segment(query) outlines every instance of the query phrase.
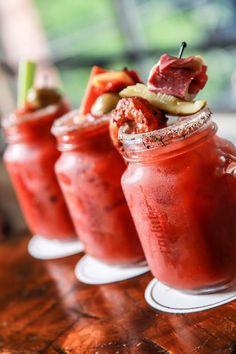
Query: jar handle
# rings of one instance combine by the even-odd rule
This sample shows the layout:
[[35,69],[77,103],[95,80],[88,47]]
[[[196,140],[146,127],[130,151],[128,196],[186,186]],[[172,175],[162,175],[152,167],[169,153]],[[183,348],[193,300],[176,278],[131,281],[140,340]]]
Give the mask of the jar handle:
[[230,154],[225,154],[223,158],[224,158],[224,171],[225,173],[230,175],[235,178],[236,178],[236,157]]

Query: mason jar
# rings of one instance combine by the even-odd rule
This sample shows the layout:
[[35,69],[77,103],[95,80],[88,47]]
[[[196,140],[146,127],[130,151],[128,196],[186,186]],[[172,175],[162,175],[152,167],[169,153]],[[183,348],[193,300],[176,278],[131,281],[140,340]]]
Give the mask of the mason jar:
[[165,128],[147,133],[139,134],[129,134],[126,126],[121,127],[119,135],[124,147],[124,157],[129,166],[122,176],[122,187],[142,244],[147,261],[154,276],[163,283],[171,287],[184,291],[196,293],[213,292],[227,287],[234,284],[236,275],[236,181],[235,177],[236,157],[236,149],[232,143],[217,136],[217,125],[212,121],[210,109],[206,108],[194,115],[177,119],[175,123]]
[[62,101],[61,102],[33,112],[29,112],[17,111],[3,120],[3,127],[6,139],[8,145],[4,154],[4,161],[9,174],[19,202],[30,231],[41,236],[52,239],[60,239],[67,240],[75,237],[75,231],[54,171],[54,165],[60,154],[57,150],[55,138],[50,131],[53,121],[61,115],[69,111],[68,102]]
[[126,167],[124,161],[111,142],[108,131],[110,116],[106,115],[96,120],[90,115],[80,117],[79,111],[75,110],[55,121],[52,130],[57,139],[59,149],[61,153],[60,157],[56,164],[55,169],[57,176],[72,217],[75,227],[80,239],[84,245],[86,253],[108,264],[125,264],[136,263],[144,258],[143,251],[120,184],[121,177]]

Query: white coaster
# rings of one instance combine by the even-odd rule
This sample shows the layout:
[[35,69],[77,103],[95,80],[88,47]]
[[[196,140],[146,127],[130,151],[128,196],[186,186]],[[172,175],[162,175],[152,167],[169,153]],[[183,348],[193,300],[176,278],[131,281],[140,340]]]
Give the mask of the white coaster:
[[80,259],[75,268],[75,275],[77,279],[84,283],[89,284],[97,285],[102,284],[107,284],[115,282],[124,280],[138,276],[145,273],[149,271],[149,267],[147,266],[146,262],[141,262],[134,265],[125,266],[109,265],[102,262],[89,255],[86,255]]
[[55,259],[64,257],[76,254],[82,252],[84,248],[83,244],[79,240],[64,241],[53,239],[47,239],[39,235],[34,235],[31,239],[28,244],[28,251],[31,256],[38,259],[45,260]]
[[148,285],[145,291],[145,298],[148,304],[155,309],[163,312],[174,313],[189,313],[201,311],[216,307],[224,304],[236,299],[236,286],[217,293],[197,295],[192,295],[183,293],[179,291],[169,287],[163,284],[154,278]]

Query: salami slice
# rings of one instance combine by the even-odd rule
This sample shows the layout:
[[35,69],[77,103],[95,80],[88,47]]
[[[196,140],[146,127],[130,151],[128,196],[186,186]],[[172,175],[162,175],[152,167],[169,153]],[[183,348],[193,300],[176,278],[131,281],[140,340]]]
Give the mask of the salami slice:
[[196,95],[205,85],[208,78],[206,73],[207,67],[200,56],[191,56],[187,58],[178,58],[167,55],[169,54],[165,54],[161,56],[160,60],[152,69],[149,76],[147,85],[149,90],[155,93],[159,92],[174,96],[182,99],[187,101],[191,101]]

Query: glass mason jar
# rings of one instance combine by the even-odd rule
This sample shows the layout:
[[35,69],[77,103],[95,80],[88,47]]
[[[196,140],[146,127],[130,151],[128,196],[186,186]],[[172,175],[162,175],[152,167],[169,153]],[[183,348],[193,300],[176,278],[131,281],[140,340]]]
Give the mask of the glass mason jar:
[[61,102],[56,105],[52,105],[34,112],[27,113],[17,112],[4,119],[3,124],[3,128],[8,145],[4,155],[4,161],[11,179],[20,204],[25,218],[29,228],[33,234],[38,234],[46,238],[65,239],[73,239],[75,234],[74,228],[54,171],[54,165],[59,156],[56,146],[56,141],[50,130],[54,120],[69,110],[69,105],[65,102]]
[[58,179],[66,200],[76,229],[87,253],[106,263],[113,264],[128,264],[140,261],[144,258],[143,251],[120,184],[120,180],[125,168],[125,163],[120,155],[111,143],[108,130],[109,124],[109,115],[97,120],[88,115],[81,119],[78,111],[73,111],[54,122],[52,130],[58,141],[58,148],[61,152],[61,156],[57,162],[55,168]]
[[122,178],[123,190],[137,229],[147,261],[154,276],[168,286],[185,291],[196,293],[212,292],[225,288],[234,283],[236,276],[236,182],[234,171],[236,164],[236,150],[233,144],[226,140],[220,138],[216,135],[217,125],[211,121],[211,113],[207,107],[197,114],[181,120],[166,128],[143,134],[126,134],[126,127],[121,127],[120,136],[124,146],[124,157],[128,163],[128,167]]

